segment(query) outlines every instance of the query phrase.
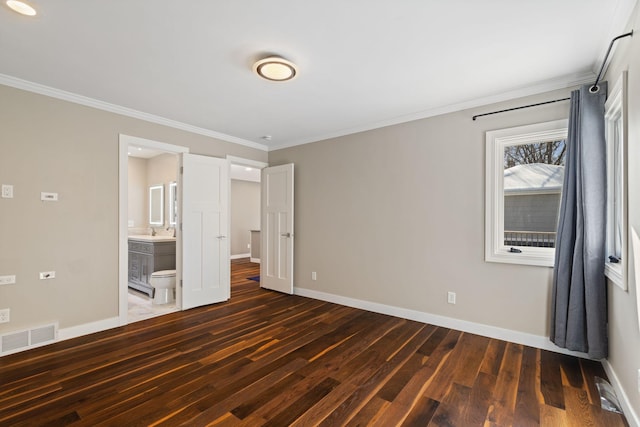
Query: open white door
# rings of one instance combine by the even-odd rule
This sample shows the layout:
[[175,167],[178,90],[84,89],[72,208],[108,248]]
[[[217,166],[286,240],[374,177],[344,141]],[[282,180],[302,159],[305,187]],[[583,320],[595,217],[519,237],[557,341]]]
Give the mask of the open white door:
[[262,184],[261,199],[261,266],[260,283],[261,287],[290,294],[293,294],[293,244],[294,237],[293,232],[294,228],[294,164],[281,165],[262,169],[261,186]]
[[226,159],[186,154],[182,154],[180,162],[179,193],[182,198],[182,206],[179,218],[182,229],[181,234],[182,252],[178,265],[182,279],[182,310],[228,300],[230,296],[229,225],[229,165]]

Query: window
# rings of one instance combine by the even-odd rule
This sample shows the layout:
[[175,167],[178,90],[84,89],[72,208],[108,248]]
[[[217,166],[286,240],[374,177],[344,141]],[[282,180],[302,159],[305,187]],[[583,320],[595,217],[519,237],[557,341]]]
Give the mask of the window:
[[566,154],[567,120],[556,121],[486,132],[486,201],[485,260],[491,262],[499,262],[545,266],[553,266],[555,251],[555,240],[560,202],[564,176],[564,161]]
[[627,203],[626,188],[627,184],[626,165],[626,142],[627,138],[626,119],[626,108],[627,74],[625,70],[610,94],[605,105],[605,133],[607,148],[607,208],[605,273],[610,280],[623,289],[627,289],[626,279],[627,263]]

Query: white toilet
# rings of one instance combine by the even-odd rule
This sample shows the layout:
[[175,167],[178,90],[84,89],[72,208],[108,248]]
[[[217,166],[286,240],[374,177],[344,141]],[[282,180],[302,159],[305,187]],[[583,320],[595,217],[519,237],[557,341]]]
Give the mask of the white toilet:
[[173,303],[175,299],[174,295],[176,282],[176,270],[160,270],[152,273],[149,283],[154,289],[153,305]]

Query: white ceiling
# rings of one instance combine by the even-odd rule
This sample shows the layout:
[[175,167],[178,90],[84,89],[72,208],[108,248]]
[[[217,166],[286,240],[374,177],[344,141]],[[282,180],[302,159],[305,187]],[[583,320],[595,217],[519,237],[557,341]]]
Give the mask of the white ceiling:
[[[309,142],[589,81],[593,79],[611,39],[622,32],[636,0],[334,0],[312,1],[290,0],[200,0],[184,1],[152,0],[58,0],[31,0],[39,15],[29,19],[0,6],[0,82],[178,127],[267,150]],[[251,72],[253,62],[268,53],[278,54],[299,65],[298,78],[286,83],[263,81]],[[271,134],[271,142],[261,138]]]

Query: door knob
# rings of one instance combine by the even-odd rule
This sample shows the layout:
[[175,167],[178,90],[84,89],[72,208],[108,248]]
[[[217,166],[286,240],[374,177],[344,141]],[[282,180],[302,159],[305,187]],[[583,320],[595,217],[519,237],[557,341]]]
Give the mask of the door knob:
[[224,239],[227,237],[223,235],[220,235],[216,237],[219,239]]
[[291,233],[282,233],[281,236],[284,237],[290,238],[291,237]]

